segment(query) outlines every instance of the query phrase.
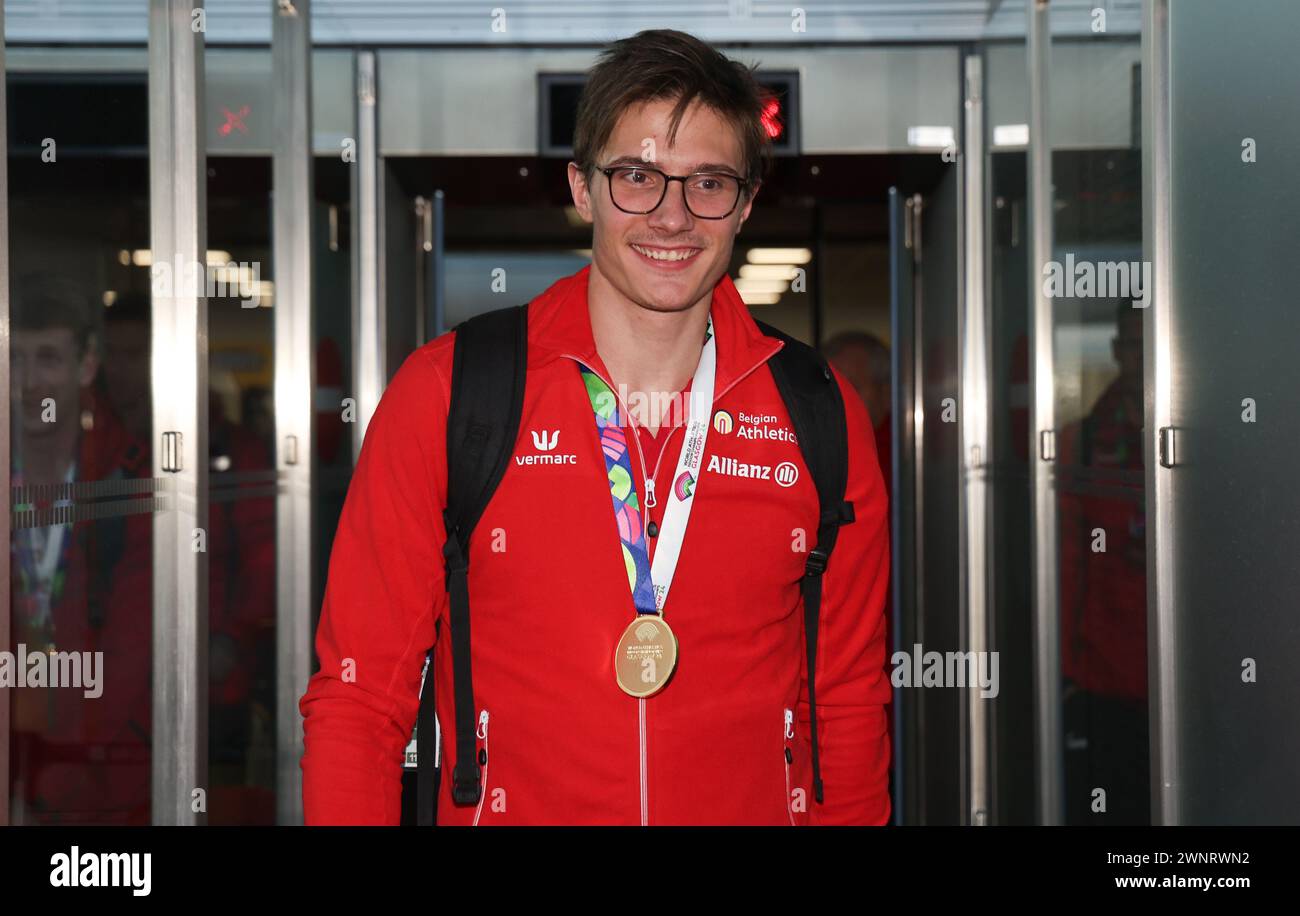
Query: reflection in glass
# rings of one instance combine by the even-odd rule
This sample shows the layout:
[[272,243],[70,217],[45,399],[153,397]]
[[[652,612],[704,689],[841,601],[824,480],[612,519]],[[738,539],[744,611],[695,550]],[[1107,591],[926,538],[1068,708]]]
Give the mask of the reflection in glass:
[[[1064,275],[1067,294],[1053,299],[1057,429],[1056,491],[1058,496],[1061,651],[1064,709],[1067,823],[1149,823],[1146,618],[1145,511],[1142,441],[1143,410],[1142,311],[1133,304],[1143,300],[1140,150],[1057,150],[1052,161],[1057,200],[1054,257]],[[1085,286],[1085,270],[1095,270],[1093,286]]]
[[274,422],[272,399],[274,372],[273,280],[270,253],[270,160],[263,158],[208,158],[209,248],[229,253],[231,261],[254,268],[262,286],[254,298],[237,294],[209,297],[209,629],[209,824],[274,824],[275,644],[276,588]]
[[11,824],[147,824],[150,819],[153,493],[151,440],[148,134],[146,74],[99,59],[112,73],[87,73],[78,52],[67,51],[57,72],[42,66],[40,54],[11,50],[7,58],[10,279],[11,641],[0,648],[15,654],[19,687],[2,692],[10,707],[8,792]]
[[995,824],[1035,823],[1035,794],[1027,789],[1035,784],[1033,605],[1033,525],[1030,471],[1030,351],[1028,264],[1030,239],[1027,229],[1027,164],[1025,152],[993,150],[988,157],[991,208],[989,307],[992,315],[990,346],[992,390],[991,429],[994,461],[990,469],[990,493],[994,530],[991,606],[994,646],[999,653],[1001,687],[993,713],[993,815]]
[[[138,410],[117,411],[127,398],[144,398],[143,433],[148,434],[148,313],[131,293],[121,299],[123,311],[106,324],[102,305],[74,275],[109,261],[113,251],[105,247],[62,274],[35,272],[15,277],[11,300],[11,415],[13,526],[11,552],[11,645],[21,678],[11,697],[11,823],[149,823],[150,799],[151,501],[130,498],[150,490],[150,456],[132,426],[142,419]],[[23,235],[23,244],[58,246],[57,236]],[[106,351],[121,359],[112,372],[104,371]],[[137,349],[143,332],[143,356]]]

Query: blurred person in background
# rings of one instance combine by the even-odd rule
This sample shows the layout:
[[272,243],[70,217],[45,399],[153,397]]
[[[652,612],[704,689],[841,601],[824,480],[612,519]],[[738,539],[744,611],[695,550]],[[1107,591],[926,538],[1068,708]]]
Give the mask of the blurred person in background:
[[892,483],[891,357],[889,348],[875,335],[859,331],[847,331],[834,335],[823,347],[823,354],[848,380],[864,402],[872,421],[877,455],[886,489],[890,490]]
[[[1076,485],[1060,487],[1061,622],[1066,738],[1067,809],[1070,823],[1149,824],[1150,804],[1147,708],[1146,573],[1143,455],[1143,313],[1125,300],[1118,304],[1112,354],[1120,370],[1084,419],[1065,426],[1061,436],[1061,461],[1081,468]],[[1105,811],[1097,810],[1096,788],[1105,790]]]
[[11,792],[13,823],[149,823],[150,800],[152,516],[146,512],[80,519],[90,501],[74,502],[71,485],[149,478],[149,457],[93,383],[100,368],[103,339],[99,305],[76,282],[50,274],[34,274],[19,279],[12,288],[11,401],[12,478],[16,524],[11,543],[12,644],[4,648],[14,652],[103,653],[98,697],[74,686],[21,686],[6,692],[12,705]]

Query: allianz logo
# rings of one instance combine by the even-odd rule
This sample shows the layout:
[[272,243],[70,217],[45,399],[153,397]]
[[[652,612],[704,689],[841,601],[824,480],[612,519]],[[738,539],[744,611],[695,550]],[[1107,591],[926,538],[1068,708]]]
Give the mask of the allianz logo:
[[576,453],[560,454],[552,454],[558,446],[559,431],[560,430],[530,430],[533,447],[542,454],[515,455],[515,459],[517,466],[540,465],[577,465],[577,457]]
[[767,480],[773,480],[782,487],[789,487],[797,482],[799,474],[797,466],[789,461],[783,461],[774,468],[770,465],[742,462],[734,458],[716,455],[710,456],[706,470],[727,476]]

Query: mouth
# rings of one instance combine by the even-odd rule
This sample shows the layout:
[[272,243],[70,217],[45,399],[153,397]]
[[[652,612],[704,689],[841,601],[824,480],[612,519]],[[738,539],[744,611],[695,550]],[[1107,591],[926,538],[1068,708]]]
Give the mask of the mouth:
[[630,244],[631,248],[639,255],[641,259],[652,264],[657,268],[671,270],[680,270],[692,262],[702,249],[693,247],[665,247]]

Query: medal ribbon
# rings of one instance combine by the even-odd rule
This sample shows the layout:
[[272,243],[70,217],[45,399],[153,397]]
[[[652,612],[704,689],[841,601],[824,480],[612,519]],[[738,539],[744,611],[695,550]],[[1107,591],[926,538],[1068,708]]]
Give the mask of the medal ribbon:
[[710,315],[704,345],[688,397],[689,411],[685,440],[680,453],[658,537],[653,566],[650,561],[639,500],[634,485],[627,436],[622,426],[617,396],[598,375],[580,363],[580,370],[592,406],[598,435],[604,456],[618,534],[633,600],[639,615],[661,614],[674,575],[698,483],[711,412],[716,368],[716,347]]
[[[42,534],[40,528],[28,528],[15,531],[11,547],[18,562],[20,586],[25,612],[20,614],[20,624],[37,632],[52,633],[52,606],[60,600],[65,582],[65,567],[70,541],[71,523],[54,522],[48,525],[48,533]],[[12,475],[14,488],[23,487],[22,469],[18,467]],[[73,503],[70,498],[60,498],[51,503],[53,508],[71,507]],[[65,482],[71,484],[74,480],[77,463],[73,461],[65,476]]]

